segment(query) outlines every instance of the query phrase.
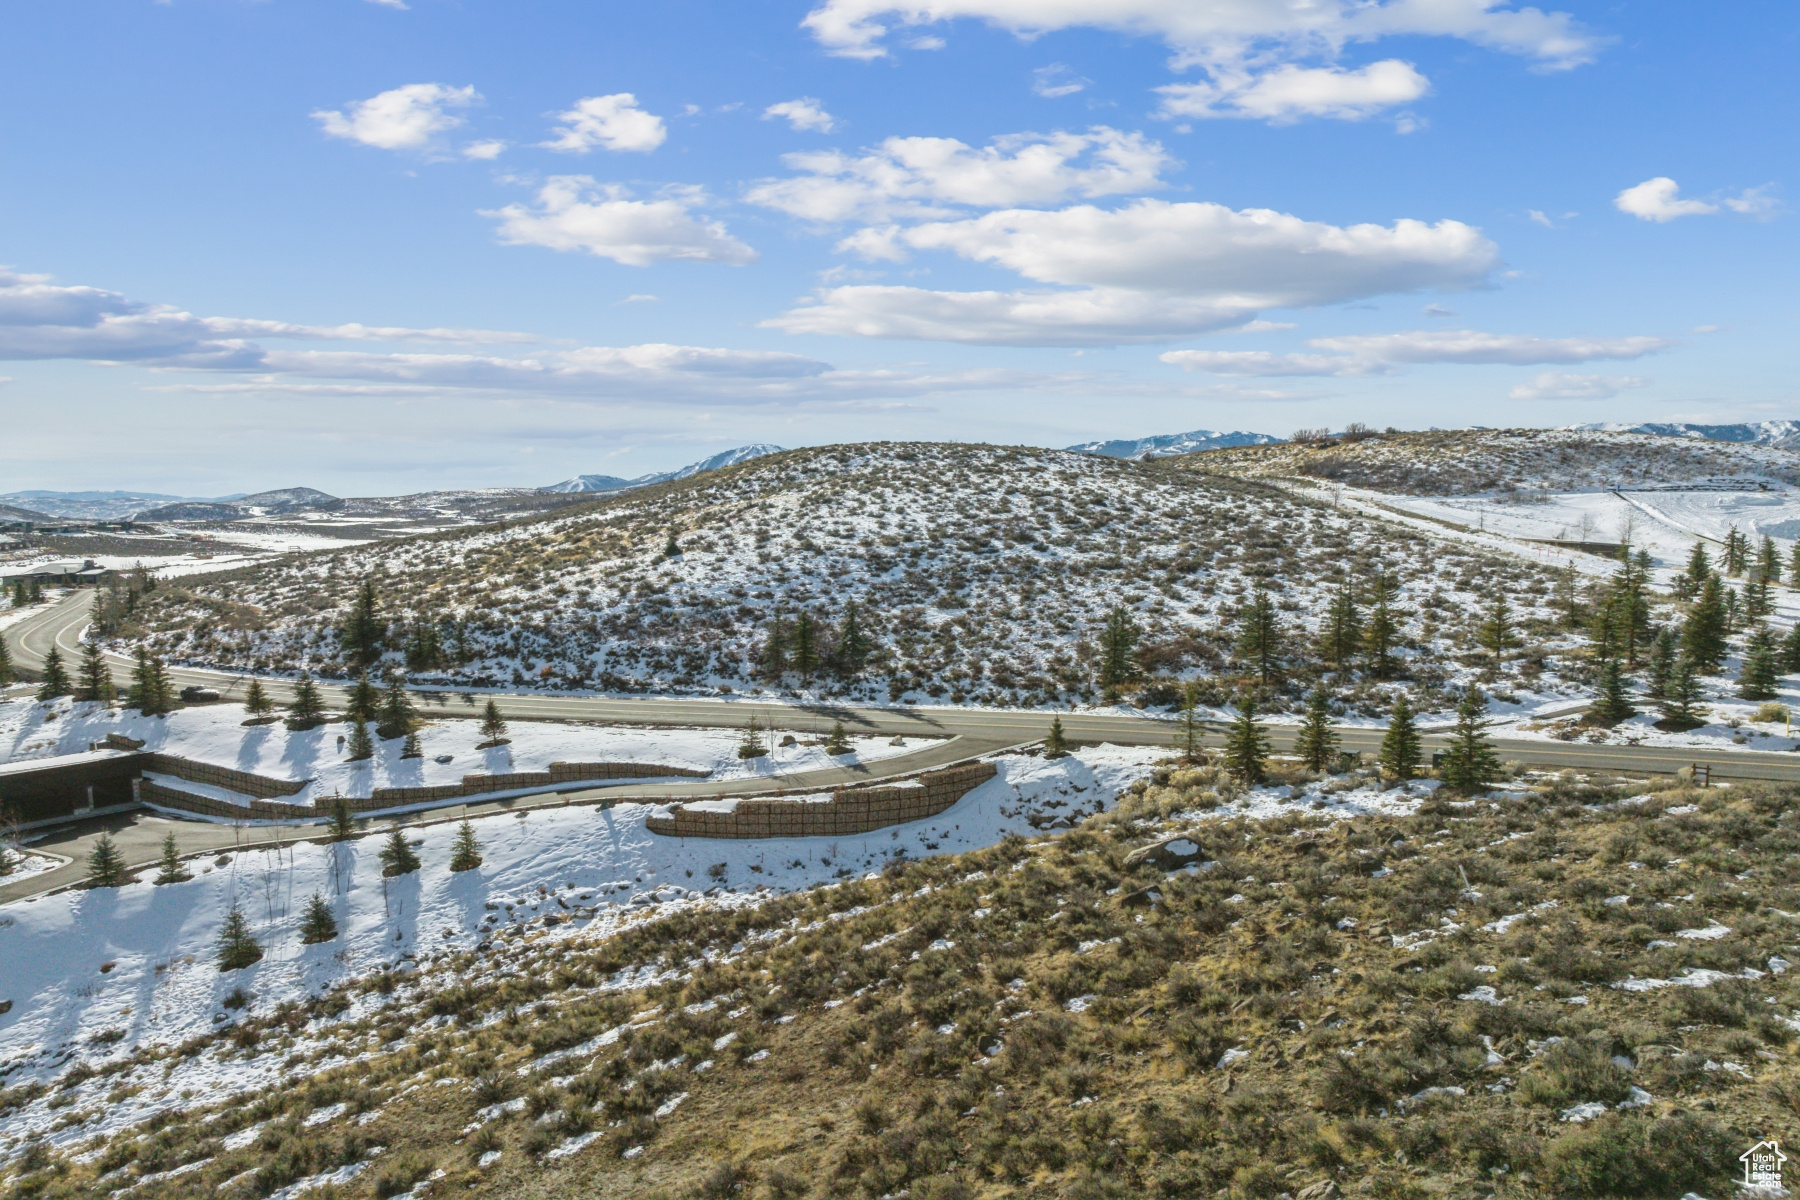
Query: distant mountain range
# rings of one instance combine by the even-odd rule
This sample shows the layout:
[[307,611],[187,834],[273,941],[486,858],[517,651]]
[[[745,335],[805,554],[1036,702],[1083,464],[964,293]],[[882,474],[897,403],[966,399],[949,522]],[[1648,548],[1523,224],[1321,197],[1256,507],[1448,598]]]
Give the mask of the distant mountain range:
[[0,503],[52,517],[102,521],[122,519],[162,504],[193,500],[204,502],[231,501],[238,496],[195,498],[164,494],[116,490],[108,491],[76,491],[26,490],[0,496]]
[[753,444],[721,452],[703,460],[672,471],[647,474],[631,479],[607,475],[581,475],[538,490],[551,493],[594,493],[616,491],[687,478],[700,473],[733,465],[782,451],[782,447],[766,444]]
[[1223,448],[1280,443],[1285,440],[1270,435],[1238,431],[1226,432],[1196,430],[1184,433],[1152,436],[1133,440],[1125,439],[1092,442],[1066,447],[1069,451],[1124,459],[1157,458]]
[[1785,449],[1800,449],[1800,421],[1786,420],[1713,425],[1688,423],[1589,423],[1567,427],[1572,429],[1590,431],[1625,432],[1762,445]]
[[313,488],[295,487],[268,491],[223,501],[180,501],[138,512],[138,518],[147,521],[234,521],[256,516],[287,515],[304,511],[330,511],[344,507],[344,500]]

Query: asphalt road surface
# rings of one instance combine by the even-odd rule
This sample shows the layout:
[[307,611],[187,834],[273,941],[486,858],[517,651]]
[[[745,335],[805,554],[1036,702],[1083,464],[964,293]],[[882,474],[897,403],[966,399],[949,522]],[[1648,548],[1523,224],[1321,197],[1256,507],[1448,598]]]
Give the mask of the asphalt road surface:
[[[476,716],[491,695],[509,720],[563,720],[666,727],[742,727],[753,713],[768,726],[798,732],[824,733],[838,720],[854,733],[945,739],[921,750],[881,761],[871,767],[838,768],[727,783],[691,782],[610,787],[465,806],[469,814],[604,800],[659,800],[838,785],[898,775],[1039,740],[1048,730],[1051,713],[944,707],[915,708],[654,697],[608,698],[525,693],[480,693],[416,689],[422,715]],[[111,832],[132,866],[154,862],[165,833],[173,829],[184,854],[295,840],[307,827],[246,829],[132,813],[99,818],[60,830],[32,845],[76,859],[70,866],[9,887],[0,885],[0,903],[66,886],[81,877],[80,862],[102,831]],[[1492,742],[1502,758],[1531,766],[1642,774],[1673,773],[1684,765],[1707,764],[1713,779],[1800,781],[1800,754],[1692,749],[1518,739],[1495,736]],[[52,644],[58,647],[73,673],[94,592],[79,590],[47,609],[1,631],[20,666],[39,669]],[[1060,714],[1066,737],[1073,742],[1147,746],[1175,744],[1176,728],[1167,716],[1065,712]],[[177,688],[195,684],[216,689],[228,700],[241,697],[248,677],[177,666],[168,672]],[[1382,730],[1341,728],[1339,734],[1344,751],[1376,751]],[[265,677],[264,688],[277,703],[291,699],[291,684]],[[409,823],[461,817],[462,806],[406,818]],[[328,706],[342,705],[347,689],[322,683],[319,689]],[[108,655],[117,680],[127,680],[132,663],[125,657]],[[1215,748],[1223,743],[1223,725],[1209,723],[1202,741]],[[1291,747],[1292,731],[1269,729],[1277,753]],[[1442,735],[1425,734],[1427,752],[1444,744]],[[389,820],[364,823],[385,830]]]

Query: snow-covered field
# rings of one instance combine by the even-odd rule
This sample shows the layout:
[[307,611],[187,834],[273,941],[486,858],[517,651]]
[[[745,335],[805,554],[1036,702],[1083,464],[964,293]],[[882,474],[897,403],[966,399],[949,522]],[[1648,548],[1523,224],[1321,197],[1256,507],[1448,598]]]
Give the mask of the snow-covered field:
[[[554,722],[512,722],[509,745],[476,750],[483,739],[474,716],[442,719],[431,716],[419,732],[424,758],[401,759],[402,740],[378,740],[374,758],[360,762],[347,762],[342,744],[350,730],[342,721],[303,732],[290,732],[282,722],[246,727],[241,705],[223,704],[180,709],[162,718],[63,698],[52,702],[0,701],[0,762],[75,753],[115,732],[144,742],[147,749],[279,779],[309,782],[306,789],[287,800],[303,804],[335,795],[369,797],[374,787],[406,787],[459,783],[465,774],[544,770],[553,762],[640,762],[703,770],[720,780],[761,777],[879,760],[928,746],[930,738],[851,737],[849,755],[827,756],[821,731],[765,734],[770,754],[749,761],[736,756],[742,735],[732,729],[671,729]],[[238,799],[221,789],[177,782],[176,787],[222,799]],[[786,736],[794,736],[795,745],[780,745]]]
[[[410,831],[423,869],[395,879],[381,878],[380,836],[334,846],[306,843],[190,861],[193,880],[159,887],[145,879],[117,889],[79,890],[0,906],[0,999],[13,1005],[0,1019],[0,1085],[52,1079],[75,1059],[98,1068],[148,1046],[172,1046],[226,1022],[225,998],[241,988],[261,1011],[393,964],[424,961],[435,951],[470,949],[500,927],[536,923],[548,939],[589,940],[651,915],[697,905],[751,903],[758,891],[802,888],[878,869],[892,856],[924,857],[972,850],[1101,810],[1167,751],[1101,746],[1053,762],[1021,755],[998,758],[999,774],[943,813],[926,821],[845,837],[739,841],[669,838],[646,832],[650,804],[537,810],[474,821],[485,861],[478,870],[457,874],[447,869],[457,825],[445,822]],[[222,1048],[147,1064],[61,1092],[57,1109],[37,1100],[0,1120],[0,1156],[39,1133],[61,1146],[136,1123],[159,1109],[215,1103],[230,1092],[275,1086],[290,1073],[283,1063],[331,1041],[331,1022],[318,1022],[288,1055],[253,1058]],[[233,903],[249,918],[265,958],[249,969],[221,974],[212,961],[219,928]],[[314,891],[330,901],[341,933],[335,941],[301,946],[298,920]],[[374,995],[344,1014],[347,1021],[386,1001]],[[102,1098],[134,1087],[143,1090],[110,1104]],[[301,1070],[327,1069],[331,1058]]]

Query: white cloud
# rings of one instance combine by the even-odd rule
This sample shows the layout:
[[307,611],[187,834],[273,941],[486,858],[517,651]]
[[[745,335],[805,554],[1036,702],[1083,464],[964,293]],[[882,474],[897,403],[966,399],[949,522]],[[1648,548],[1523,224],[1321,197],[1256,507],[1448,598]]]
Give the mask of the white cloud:
[[1543,372],[1527,383],[1513,388],[1508,393],[1509,398],[1515,400],[1537,400],[1550,399],[1567,400],[1606,399],[1615,396],[1622,390],[1646,386],[1650,381],[1642,377],[1628,376],[1595,376],[1556,372]]
[[1464,330],[1460,331],[1414,331],[1375,335],[1358,335],[1312,339],[1307,343],[1313,347],[1391,363],[1533,364],[1546,363],[1573,363],[1604,359],[1635,359],[1673,345],[1670,339],[1650,336],[1603,338],[1546,338],[1527,335],[1495,334]]
[[1262,377],[1347,377],[1388,374],[1394,369],[1378,361],[1341,356],[1313,354],[1285,354],[1262,351],[1187,351],[1166,352],[1159,356],[1160,361],[1192,370],[1221,375]]
[[543,246],[560,251],[583,251],[627,265],[642,266],[669,260],[744,265],[758,260],[757,251],[731,237],[721,222],[696,216],[693,210],[705,199],[696,189],[669,189],[657,200],[635,201],[618,185],[598,185],[590,176],[553,176],[540,189],[535,207],[517,204],[481,214],[500,220],[499,239],[506,244]]
[[653,294],[633,293],[617,303],[621,304],[644,303],[653,303],[660,302],[660,298]]
[[1079,290],[938,292],[909,287],[857,286],[833,288],[765,324],[786,330],[1013,345],[1088,345],[1164,341],[1240,325],[1266,308],[1320,305],[1415,289],[1468,287],[1480,283],[1497,261],[1497,248],[1474,228],[1454,221],[1334,226],[1268,210],[1233,211],[1219,204],[1141,200],[1114,211],[1083,205],[1056,211],[1012,209],[958,221],[864,230],[842,244],[869,257],[898,259],[915,250],[945,249],[965,259],[1004,266],[1037,283]]
[[1429,91],[1429,81],[1408,63],[1390,58],[1352,71],[1336,67],[1308,68],[1289,63],[1260,74],[1238,70],[1215,69],[1211,82],[1166,85],[1155,90],[1163,96],[1161,114],[1171,117],[1260,119],[1283,125],[1307,116],[1359,120],[1418,99]]
[[1668,177],[1657,177],[1621,191],[1615,198],[1614,204],[1618,210],[1645,220],[1666,223],[1682,216],[1711,214],[1719,211],[1717,206],[1703,201],[1678,198],[1679,187],[1675,180]]
[[1758,187],[1748,188],[1735,197],[1726,197],[1721,200],[1725,207],[1739,214],[1760,217],[1771,216],[1779,210],[1779,202],[1774,194],[1775,185],[1767,184]]
[[1064,64],[1058,63],[1034,69],[1032,91],[1039,96],[1047,98],[1059,98],[1078,93],[1086,88],[1092,81],[1076,74]]
[[483,161],[490,161],[498,157],[507,147],[507,143],[502,140],[484,140],[467,144],[462,148],[461,153],[465,158]]
[[835,119],[823,109],[819,101],[809,96],[769,105],[764,111],[762,119],[784,118],[788,121],[791,128],[797,131],[813,131],[828,133],[835,129]]
[[553,140],[541,143],[544,147],[563,152],[585,154],[598,147],[617,152],[651,152],[666,141],[667,132],[662,118],[643,110],[633,93],[618,93],[580,99],[572,108],[558,115],[559,127]]
[[405,0],[369,0],[369,2],[382,6],[404,11],[410,9]]
[[1143,191],[1161,186],[1160,173],[1174,161],[1155,140],[1097,125],[1085,133],[1017,134],[1002,136],[979,150],[953,138],[891,137],[858,157],[833,150],[788,154],[782,161],[804,174],[786,179],[760,181],[746,191],[747,201],[809,220],[828,222],[951,215],[953,206],[980,207],[1052,203],[1073,197],[1089,198]]
[[460,127],[466,122],[449,110],[467,108],[483,101],[473,86],[457,88],[437,83],[408,84],[347,105],[346,111],[320,110],[311,113],[327,135],[389,150],[425,149],[434,145],[439,134]]

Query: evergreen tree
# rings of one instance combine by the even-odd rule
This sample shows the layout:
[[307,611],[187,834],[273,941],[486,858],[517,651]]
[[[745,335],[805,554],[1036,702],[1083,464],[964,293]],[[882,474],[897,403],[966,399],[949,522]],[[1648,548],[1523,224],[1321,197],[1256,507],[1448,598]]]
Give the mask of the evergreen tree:
[[127,882],[124,859],[111,837],[110,833],[103,832],[88,855],[88,873],[87,884],[91,887],[118,887]]
[[1757,554],[1757,576],[1771,584],[1775,584],[1781,581],[1782,573],[1779,553],[1771,536],[1764,534]]
[[71,694],[72,690],[70,680],[59,649],[53,644],[45,657],[41,681],[35,697],[40,701],[46,701]]
[[423,757],[422,747],[417,732],[407,732],[401,754],[402,759],[414,759]]
[[420,868],[420,861],[409,844],[402,828],[397,825],[392,828],[379,856],[382,864],[382,876],[395,877],[414,872]]
[[15,674],[15,667],[9,650],[6,645],[4,638],[0,638],[0,687],[8,686],[14,682]]
[[1253,693],[1245,692],[1238,698],[1238,713],[1228,729],[1224,751],[1224,762],[1228,770],[1247,786],[1257,786],[1267,778],[1267,759],[1270,752],[1269,742],[1262,727],[1256,720],[1257,710]]
[[1729,635],[1740,631],[1743,627],[1743,608],[1739,591],[1725,585],[1722,592],[1725,609],[1725,633]]
[[1052,723],[1045,744],[1045,757],[1049,759],[1057,759],[1069,755],[1063,727],[1059,715],[1053,717]]
[[816,624],[811,615],[803,610],[796,619],[793,634],[793,650],[792,665],[805,681],[810,681],[818,668],[820,659]]
[[171,831],[166,833],[163,841],[158,873],[154,881],[157,886],[182,882],[192,879],[192,874],[186,870],[181,860],[175,834]]
[[676,533],[670,530],[661,555],[665,559],[670,559],[680,556],[682,552]]
[[1649,649],[1646,694],[1653,699],[1662,699],[1677,653],[1675,638],[1671,630],[1665,626],[1658,629]]
[[1701,588],[1699,597],[1692,606],[1681,636],[1681,650],[1698,674],[1709,674],[1717,670],[1726,655],[1727,620],[1725,602],[1725,589],[1717,575],[1709,575]]
[[1259,589],[1251,603],[1240,617],[1237,650],[1240,658],[1265,686],[1274,682],[1280,661],[1282,634],[1274,603],[1266,591]]
[[1518,641],[1511,617],[1509,601],[1504,587],[1497,586],[1492,589],[1492,596],[1486,611],[1485,617],[1478,630],[1478,643],[1490,653],[1498,656],[1517,645]]
[[1457,707],[1457,721],[1442,765],[1441,776],[1446,786],[1465,794],[1474,793],[1492,782],[1500,775],[1500,762],[1487,735],[1486,700],[1478,688],[1470,685]]
[[382,696],[379,712],[379,735],[384,738],[404,737],[412,733],[417,723],[417,714],[404,683],[404,676],[396,670],[390,677],[389,684]]
[[1737,576],[1744,574],[1747,564],[1746,539],[1734,525],[1728,529],[1723,549],[1724,568],[1726,575]]
[[770,619],[768,631],[760,655],[760,665],[762,676],[766,682],[779,683],[787,672],[789,635],[787,625],[781,612],[778,608]]
[[505,744],[508,728],[497,703],[492,697],[485,703],[480,731],[485,740],[483,748]]
[[1340,740],[1330,725],[1330,698],[1324,687],[1316,687],[1310,695],[1295,743],[1295,752],[1307,765],[1310,770],[1317,772],[1325,770],[1337,748]]
[[1785,671],[1792,672],[1800,671],[1800,624],[1796,624],[1791,630],[1783,642],[1783,666]]
[[1577,575],[1573,566],[1567,566],[1559,575],[1556,591],[1556,602],[1561,611],[1562,621],[1565,628],[1570,629],[1578,628],[1580,624],[1580,611],[1579,592],[1577,586]]
[[1696,590],[1713,574],[1711,562],[1703,543],[1697,541],[1691,551],[1685,573]]
[[1609,727],[1635,714],[1635,709],[1631,706],[1621,665],[1616,658],[1608,658],[1601,665],[1601,696],[1590,709],[1591,718],[1597,723]]
[[1390,774],[1402,781],[1410,780],[1418,773],[1422,755],[1421,739],[1415,723],[1415,714],[1406,695],[1402,693],[1396,698],[1389,724],[1380,747],[1379,764]]
[[1800,542],[1796,542],[1791,552],[1787,574],[1788,586],[1792,589],[1800,589]]
[[334,940],[338,934],[337,922],[331,909],[320,893],[314,891],[307,904],[300,927],[302,945],[312,945]]
[[329,811],[330,833],[329,841],[336,843],[350,841],[355,835],[355,828],[352,810],[347,798],[340,795],[332,797],[332,803]]
[[244,701],[244,707],[253,718],[260,719],[273,712],[274,706],[259,678],[252,678],[249,682]]
[[360,673],[346,700],[345,707],[345,714],[348,719],[371,722],[377,719],[380,702],[380,694],[365,671]]
[[1362,634],[1361,615],[1352,581],[1345,577],[1334,593],[1328,607],[1320,641],[1321,656],[1334,671],[1343,672],[1351,666],[1356,655]]
[[373,580],[365,580],[361,585],[351,610],[340,629],[340,638],[346,657],[355,669],[365,670],[377,662],[384,652],[386,628],[380,616],[377,596]]
[[1101,656],[1099,682],[1108,693],[1115,696],[1118,688],[1136,677],[1135,651],[1138,632],[1130,611],[1122,606],[1116,606],[1107,616],[1101,639]]
[[465,817],[460,824],[453,848],[453,853],[449,865],[452,872],[464,872],[476,869],[481,865],[483,858],[480,845],[471,822]]
[[752,759],[764,756],[767,752],[762,735],[762,727],[757,717],[753,713],[748,720],[736,754],[741,759]]
[[44,595],[41,583],[34,579],[30,584],[28,595],[30,604],[41,604],[44,600]]
[[1743,614],[1747,622],[1758,622],[1770,615],[1774,610],[1771,586],[1767,578],[1755,573],[1744,586]]
[[1738,679],[1737,693],[1740,698],[1752,700],[1766,700],[1775,698],[1779,674],[1778,649],[1774,634],[1766,629],[1759,629],[1750,638]]
[[1185,759],[1195,761],[1201,756],[1202,730],[1198,715],[1199,688],[1195,683],[1191,682],[1185,687],[1178,728],[1177,743],[1182,749]]
[[1676,662],[1671,671],[1669,681],[1665,689],[1665,697],[1660,707],[1664,719],[1658,724],[1662,727],[1676,731],[1688,730],[1705,724],[1706,711],[1702,708],[1703,690],[1700,678],[1693,662],[1684,653]]
[[90,637],[84,641],[82,661],[80,665],[77,700],[110,704],[115,698],[116,693],[111,670],[106,662],[97,639]]
[[216,953],[216,960],[221,973],[248,967],[261,959],[263,953],[238,905],[234,903],[229,910],[220,932]]
[[15,580],[12,598],[12,606],[17,610],[28,606],[29,599],[24,580]]
[[1391,611],[1388,598],[1385,594],[1377,599],[1370,613],[1363,639],[1364,656],[1370,672],[1377,680],[1393,677],[1397,664],[1392,652],[1399,635],[1398,625]]
[[847,679],[855,677],[864,669],[870,652],[869,637],[862,627],[859,610],[855,600],[846,603],[837,638],[836,655],[836,664],[839,675]]
[[420,621],[410,628],[403,652],[404,660],[408,669],[414,671],[428,671],[442,666],[444,654],[441,636],[435,623]]
[[322,722],[324,715],[323,703],[316,684],[306,670],[302,669],[297,676],[294,687],[294,698],[290,707],[288,722],[290,728],[299,729],[311,728]]
[[847,739],[847,735],[842,721],[837,721],[834,725],[825,747],[827,754],[832,757],[848,754],[851,749]]
[[348,742],[347,756],[350,761],[360,761],[372,759],[375,747],[366,723],[362,720],[358,719],[353,722]]

